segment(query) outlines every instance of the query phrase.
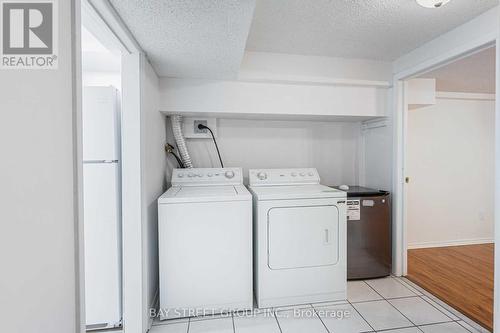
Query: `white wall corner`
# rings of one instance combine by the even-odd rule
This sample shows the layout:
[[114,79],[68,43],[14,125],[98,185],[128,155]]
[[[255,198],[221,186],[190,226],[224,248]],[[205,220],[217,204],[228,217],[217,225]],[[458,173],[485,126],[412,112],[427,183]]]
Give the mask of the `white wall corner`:
[[407,89],[408,97],[408,104],[410,109],[432,105],[436,104],[436,80],[434,79],[417,78],[415,79],[408,80],[408,91]]

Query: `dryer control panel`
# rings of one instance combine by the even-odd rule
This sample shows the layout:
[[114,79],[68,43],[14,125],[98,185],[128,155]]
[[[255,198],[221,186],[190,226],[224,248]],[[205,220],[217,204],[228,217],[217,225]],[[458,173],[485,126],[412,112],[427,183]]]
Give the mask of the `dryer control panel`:
[[243,185],[243,173],[241,168],[193,168],[189,169],[174,169],[172,175],[172,185],[193,186],[228,185]]
[[284,185],[320,184],[320,179],[318,171],[314,168],[295,168],[293,169],[253,169],[249,170],[249,182],[250,186],[261,186]]

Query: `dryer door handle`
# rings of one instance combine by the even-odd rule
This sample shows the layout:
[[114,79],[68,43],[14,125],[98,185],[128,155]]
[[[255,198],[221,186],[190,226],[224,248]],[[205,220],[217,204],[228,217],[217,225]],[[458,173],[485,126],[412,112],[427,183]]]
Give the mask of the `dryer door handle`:
[[330,244],[330,234],[329,229],[324,229],[324,244]]

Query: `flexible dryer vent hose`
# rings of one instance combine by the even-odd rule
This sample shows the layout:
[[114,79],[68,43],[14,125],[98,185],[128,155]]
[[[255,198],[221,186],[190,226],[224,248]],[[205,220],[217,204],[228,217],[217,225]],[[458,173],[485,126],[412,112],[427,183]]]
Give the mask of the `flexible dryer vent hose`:
[[185,139],[182,133],[182,116],[178,115],[174,115],[171,117],[172,127],[173,133],[175,140],[181,159],[183,163],[186,168],[193,168],[193,166],[187,147]]

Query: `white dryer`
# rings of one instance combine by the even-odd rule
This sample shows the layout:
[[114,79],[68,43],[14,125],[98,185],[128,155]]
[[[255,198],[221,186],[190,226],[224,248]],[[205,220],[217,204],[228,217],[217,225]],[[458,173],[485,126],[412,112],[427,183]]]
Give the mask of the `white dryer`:
[[346,274],[346,193],[320,184],[319,174],[316,169],[262,169],[249,171],[250,190],[254,198],[254,287],[258,307],[262,308],[342,300],[346,299],[347,278]]
[[174,169],[172,177],[172,187],[158,199],[159,231],[160,317],[164,319],[192,316],[249,309],[253,308],[252,277],[252,197],[243,184],[242,170],[238,168],[227,168],[223,169]]

